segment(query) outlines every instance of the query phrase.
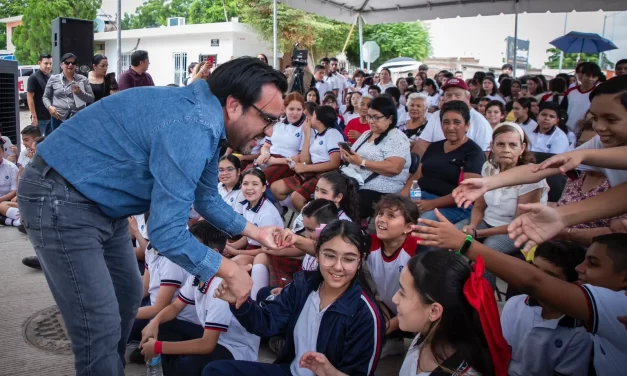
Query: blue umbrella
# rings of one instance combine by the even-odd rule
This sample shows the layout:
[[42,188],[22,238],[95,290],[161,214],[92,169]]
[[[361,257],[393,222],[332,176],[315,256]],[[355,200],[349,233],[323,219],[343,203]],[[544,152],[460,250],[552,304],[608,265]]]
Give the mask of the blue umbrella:
[[565,53],[580,53],[597,54],[605,51],[617,49],[618,47],[611,41],[595,33],[588,33],[572,31],[567,34],[557,38],[549,43]]

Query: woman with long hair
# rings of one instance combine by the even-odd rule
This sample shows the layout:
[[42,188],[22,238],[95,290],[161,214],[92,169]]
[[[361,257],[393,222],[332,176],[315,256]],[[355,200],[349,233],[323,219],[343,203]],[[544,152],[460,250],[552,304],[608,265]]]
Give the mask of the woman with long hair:
[[[343,114],[344,119],[347,124],[352,120],[360,116],[359,106],[361,101],[361,99],[364,95],[359,91],[351,92],[350,100],[346,107],[346,109]],[[369,94],[364,94],[367,95]]]
[[375,302],[376,293],[372,288],[363,264],[369,252],[368,242],[358,225],[347,221],[335,220],[321,230],[315,250],[318,267],[316,271],[296,273],[293,282],[285,287],[280,294],[261,302],[247,300],[239,308],[235,307],[236,298],[223,283],[216,292],[216,296],[230,303],[232,312],[247,332],[263,337],[283,335],[286,341],[282,352],[273,364],[257,362],[235,361],[218,361],[210,363],[203,371],[203,376],[271,375],[276,376],[310,374],[303,372],[306,367],[302,362],[312,350],[323,355],[337,371],[350,375],[373,375],[378,363],[386,322]]
[[311,87],[307,92],[305,97],[305,101],[308,102],[312,102],[318,104],[316,105],[321,105],[321,99],[320,94],[317,88],[313,87]]
[[496,100],[500,101],[505,104],[505,100],[499,94],[496,83],[494,78],[490,76],[487,76],[483,79],[481,88],[479,92],[479,98],[484,99],[482,98],[487,98],[490,100]]
[[434,80],[430,79],[425,79],[423,86],[424,90],[429,96],[430,102],[427,110],[431,113],[437,111],[439,108],[440,96],[439,89],[437,85]]
[[88,80],[94,95],[94,102],[117,92],[118,86],[114,72],[107,73],[108,67],[108,60],[106,56],[97,53],[92,60],[92,68],[88,75]]
[[523,98],[516,99],[513,104],[513,113],[515,117],[515,122],[520,125],[527,134],[534,131],[537,127],[537,123],[536,116],[533,111],[532,106],[532,102],[531,98],[525,97],[521,97]]

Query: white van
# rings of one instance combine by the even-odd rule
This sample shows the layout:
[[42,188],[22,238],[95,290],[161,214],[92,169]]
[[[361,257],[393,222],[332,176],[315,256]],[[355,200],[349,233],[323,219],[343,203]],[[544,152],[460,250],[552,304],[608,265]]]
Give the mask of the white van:
[[39,65],[23,65],[18,67],[18,80],[19,100],[20,106],[27,106],[27,82],[29,77],[39,69]]

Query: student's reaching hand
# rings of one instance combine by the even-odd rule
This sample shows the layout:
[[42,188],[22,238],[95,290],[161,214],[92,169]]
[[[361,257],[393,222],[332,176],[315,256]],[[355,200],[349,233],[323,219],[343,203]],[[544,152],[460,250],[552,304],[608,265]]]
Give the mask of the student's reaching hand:
[[310,352],[312,351],[304,353],[299,362],[299,367],[311,370],[316,376],[345,376],[347,375],[339,371],[332,365],[324,354],[317,352]]
[[540,203],[522,204],[518,206],[521,215],[514,219],[508,227],[509,237],[514,240],[516,248],[524,245],[523,253],[526,253],[535,246],[551,239],[557,235],[566,226],[559,212],[555,209]]
[[260,227],[256,228],[255,234],[250,234],[241,233],[244,235],[260,243],[261,246],[272,249],[276,249],[277,245],[275,241],[275,234],[281,232],[282,228],[275,226],[268,226],[264,227]]
[[414,225],[412,229],[412,235],[420,239],[419,244],[427,246],[431,246],[456,251],[462,246],[465,240],[466,236],[463,232],[456,228],[455,225],[448,221],[445,216],[440,213],[438,209],[435,209],[434,212],[439,221],[435,221],[426,219],[419,219],[419,225]]
[[276,235],[274,240],[277,245],[277,249],[281,249],[293,246],[296,242],[296,237],[297,235],[293,233],[290,229],[284,229],[274,234]]
[[485,178],[470,178],[461,182],[459,186],[453,190],[452,195],[458,207],[467,209],[474,202],[485,194],[489,190],[486,182]]
[[583,161],[585,154],[586,150],[576,150],[564,153],[555,155],[546,160],[540,164],[535,166],[532,170],[534,172],[550,168],[559,168],[562,173],[565,173],[578,167]]
[[155,351],[155,344],[156,340],[155,338],[151,338],[146,342],[139,346],[142,349],[141,354],[144,355],[145,359],[147,362],[149,361],[156,356]]

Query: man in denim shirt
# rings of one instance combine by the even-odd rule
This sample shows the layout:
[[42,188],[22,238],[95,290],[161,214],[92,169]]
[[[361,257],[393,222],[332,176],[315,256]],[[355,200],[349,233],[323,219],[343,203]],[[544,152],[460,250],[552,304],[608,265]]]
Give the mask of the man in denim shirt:
[[123,376],[126,341],[142,297],[142,284],[130,239],[127,217],[150,210],[149,236],[155,249],[203,281],[207,281],[215,275],[222,277],[231,289],[235,289],[241,304],[250,293],[252,281],[247,271],[198,242],[185,227],[191,205],[206,219],[229,235],[242,234],[270,247],[274,245],[272,228],[258,228],[233,211],[221,198],[217,191],[217,168],[220,148],[225,143],[244,154],[249,153],[252,145],[275,123],[280,113],[283,92],[288,88],[284,76],[258,59],[241,57],[224,64],[215,70],[209,81],[199,80],[184,88],[137,88],[104,98],[75,115],[39,145],[37,154],[26,168],[19,186],[19,198],[22,220],[42,265],[46,278],[64,319],[71,340],[77,375]]

